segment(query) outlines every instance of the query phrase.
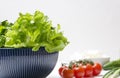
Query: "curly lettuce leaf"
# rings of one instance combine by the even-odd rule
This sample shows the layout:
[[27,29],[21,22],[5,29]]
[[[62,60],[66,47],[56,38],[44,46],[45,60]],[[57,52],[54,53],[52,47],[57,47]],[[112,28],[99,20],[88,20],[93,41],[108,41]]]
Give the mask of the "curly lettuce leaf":
[[8,22],[7,20],[0,22],[0,47],[4,47],[6,40],[6,39],[5,35],[8,30],[9,28],[10,30],[10,28],[13,24]]
[[11,47],[15,48],[28,47],[32,48],[33,51],[35,51],[39,50],[40,47],[45,47],[46,51],[50,53],[60,51],[62,51],[68,43],[67,38],[62,34],[64,33],[60,32],[60,25],[58,24],[56,28],[54,27],[53,26],[51,21],[49,19],[48,21],[48,16],[45,16],[42,12],[38,11],[36,11],[33,15],[29,13],[24,14],[20,13],[18,18],[15,22],[11,27],[12,28],[8,30],[5,35],[6,38],[5,47]]

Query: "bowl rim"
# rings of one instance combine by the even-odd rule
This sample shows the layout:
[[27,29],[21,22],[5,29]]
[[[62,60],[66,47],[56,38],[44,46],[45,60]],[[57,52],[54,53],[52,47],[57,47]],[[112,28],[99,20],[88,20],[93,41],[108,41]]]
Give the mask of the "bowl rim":
[[59,53],[59,51],[51,52],[50,53],[45,50],[45,47],[40,47],[39,50],[35,51],[32,51],[32,48],[28,47],[15,48],[9,47],[2,47],[4,48],[0,48],[0,50],[30,50],[32,52],[37,52],[41,49],[45,51],[46,53],[50,54]]

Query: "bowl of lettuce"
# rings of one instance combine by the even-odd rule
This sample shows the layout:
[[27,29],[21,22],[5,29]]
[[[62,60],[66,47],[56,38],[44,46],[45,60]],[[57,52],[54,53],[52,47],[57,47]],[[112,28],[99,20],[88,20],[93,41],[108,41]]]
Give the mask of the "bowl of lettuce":
[[14,23],[11,23],[7,20],[0,22],[0,63],[0,78],[45,78],[52,71],[56,64],[58,57],[59,51],[62,51],[66,46],[69,43],[67,39],[60,30],[60,26],[58,23],[57,27],[53,27],[52,21],[48,19],[48,16],[44,15],[45,14],[39,11],[35,11],[35,13],[34,14],[26,13],[27,14],[20,13],[18,18],[17,19]]

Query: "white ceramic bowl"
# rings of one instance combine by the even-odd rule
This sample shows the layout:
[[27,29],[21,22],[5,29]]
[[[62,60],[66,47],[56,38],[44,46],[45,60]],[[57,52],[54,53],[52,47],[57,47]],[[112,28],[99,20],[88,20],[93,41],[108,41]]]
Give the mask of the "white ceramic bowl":
[[101,64],[102,65],[103,65],[108,62],[110,61],[110,57],[97,57],[93,58],[86,58],[92,60],[93,62],[97,62]]

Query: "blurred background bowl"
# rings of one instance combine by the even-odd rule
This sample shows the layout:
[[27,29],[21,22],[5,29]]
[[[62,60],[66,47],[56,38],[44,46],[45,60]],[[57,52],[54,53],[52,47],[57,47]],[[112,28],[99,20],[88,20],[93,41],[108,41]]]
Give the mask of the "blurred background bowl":
[[35,52],[31,51],[33,50],[29,48],[20,48],[16,49],[12,48],[0,48],[0,78],[46,78],[54,68],[56,64],[58,57],[58,52],[51,53],[47,53],[43,47],[38,50],[40,51]]
[[87,50],[89,51],[85,51],[82,55],[83,60],[85,57],[85,59],[89,59],[93,61],[93,62],[97,62],[101,64],[102,65],[103,65],[108,62],[109,62],[111,58],[110,57],[109,55],[106,55],[106,51],[98,50]]
[[92,60],[93,62],[97,62],[101,64],[102,65],[103,65],[108,62],[110,61],[110,57],[97,57],[93,58],[86,58]]

